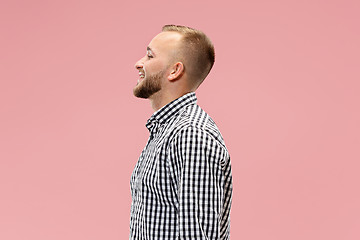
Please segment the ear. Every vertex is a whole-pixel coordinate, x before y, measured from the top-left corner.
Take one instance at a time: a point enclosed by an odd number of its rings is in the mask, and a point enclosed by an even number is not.
[[[184,66],[182,62],[178,62],[174,64],[168,77],[169,82],[170,81],[173,81],[179,78],[184,72]]]

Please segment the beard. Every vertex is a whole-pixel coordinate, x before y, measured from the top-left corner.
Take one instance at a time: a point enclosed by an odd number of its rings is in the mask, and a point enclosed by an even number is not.
[[[161,78],[163,77],[164,71],[159,71],[158,73],[151,75],[145,76],[145,78],[134,87],[133,92],[134,96],[141,98],[147,99],[148,98],[157,92],[161,90]]]

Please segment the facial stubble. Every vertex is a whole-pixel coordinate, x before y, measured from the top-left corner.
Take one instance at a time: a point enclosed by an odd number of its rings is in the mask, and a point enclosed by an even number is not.
[[[161,78],[163,77],[164,71],[161,71],[157,73],[152,75],[145,76],[145,77],[139,84],[134,87],[133,92],[134,95],[139,98],[143,98],[146,99],[150,97],[157,92],[161,90]]]

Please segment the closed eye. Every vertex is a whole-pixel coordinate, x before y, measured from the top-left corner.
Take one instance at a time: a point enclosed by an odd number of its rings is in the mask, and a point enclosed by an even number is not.
[[[152,50],[150,47],[147,47],[147,55],[148,59],[150,59],[154,57]]]

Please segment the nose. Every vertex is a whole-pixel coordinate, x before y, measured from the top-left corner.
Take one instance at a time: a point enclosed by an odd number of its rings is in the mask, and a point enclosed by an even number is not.
[[[139,70],[139,69],[143,68],[143,58],[142,58],[136,62],[134,67]]]

